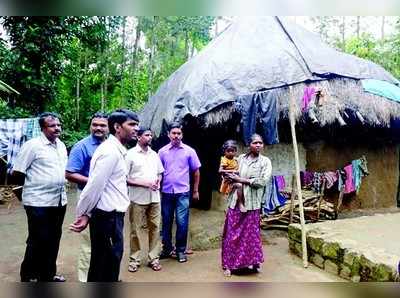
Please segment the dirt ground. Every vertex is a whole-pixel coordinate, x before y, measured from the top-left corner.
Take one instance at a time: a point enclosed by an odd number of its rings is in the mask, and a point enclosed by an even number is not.
[[[260,274],[241,275],[228,278],[224,277],[220,268],[220,249],[215,249],[204,251],[195,251],[189,258],[189,262],[181,264],[172,259],[162,260],[163,269],[158,273],[145,266],[140,268],[138,272],[134,273],[127,272],[127,261],[128,241],[125,241],[125,251],[123,260],[121,264],[121,272],[120,276],[123,281],[130,282],[222,282],[230,281],[235,282],[264,282],[268,281],[287,282],[326,282],[345,281],[338,277],[328,273],[310,264],[307,269],[303,268],[301,259],[289,253],[287,238],[278,235],[270,239],[264,247],[265,261]],[[24,253],[27,234],[27,227],[25,211],[18,201],[8,210],[5,205],[0,205],[0,281],[7,282],[19,281],[19,269]],[[71,194],[64,224],[58,260],[58,271],[64,275],[68,281],[77,282],[76,263],[80,239],[79,235],[68,230],[68,225],[73,221],[76,199]],[[127,228],[124,235],[127,240],[127,235]]]

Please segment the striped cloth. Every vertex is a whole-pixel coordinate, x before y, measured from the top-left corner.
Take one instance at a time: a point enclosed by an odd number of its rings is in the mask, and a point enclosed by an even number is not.
[[[18,154],[23,143],[28,140],[41,134],[38,121],[38,118],[23,118],[21,119],[0,119],[0,157],[7,157],[7,171],[10,172],[14,163],[15,159]]]

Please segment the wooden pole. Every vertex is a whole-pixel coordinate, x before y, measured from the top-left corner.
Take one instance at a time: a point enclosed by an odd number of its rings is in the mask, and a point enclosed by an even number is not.
[[[299,202],[299,207],[300,219],[302,235],[302,248],[303,264],[306,269],[308,266],[308,258],[306,238],[305,222],[304,215],[303,202],[301,188],[300,174],[299,157],[297,141],[295,127],[295,117],[294,113],[295,103],[295,99],[293,93],[292,86],[289,87],[290,93],[289,91],[290,96],[289,103],[289,117],[291,129],[292,138],[293,142],[293,149],[295,157],[295,170],[297,189],[297,195]]]
[[[294,173],[292,176],[291,190],[290,205],[290,211],[289,224],[293,223],[294,207],[294,201],[296,197],[296,189],[295,191],[296,185],[296,176]]]

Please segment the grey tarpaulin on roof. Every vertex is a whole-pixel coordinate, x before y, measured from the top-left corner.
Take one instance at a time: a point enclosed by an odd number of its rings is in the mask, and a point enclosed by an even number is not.
[[[195,116],[203,114],[224,103],[235,101],[238,96],[251,94],[260,90],[280,87],[310,80],[321,80],[334,76],[343,76],[357,79],[364,78],[371,78],[383,80],[396,84],[399,82],[381,67],[369,61],[339,52],[323,43],[320,38],[297,25],[276,17],[248,17],[238,19],[194,57],[184,64],[167,79],[150,99],[143,109],[140,116],[142,125],[151,127],[156,135],[160,134],[163,122],[170,122],[174,120],[180,120],[188,114]]]

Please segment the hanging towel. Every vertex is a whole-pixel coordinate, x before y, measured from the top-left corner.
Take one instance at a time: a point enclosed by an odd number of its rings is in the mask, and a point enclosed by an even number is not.
[[[16,157],[22,145],[26,138],[24,134],[25,130],[24,130],[27,119],[7,119],[3,120],[0,120],[0,156],[7,155],[7,171],[10,172],[14,163]]]
[[[264,205],[262,209],[264,214],[268,214],[275,210],[277,208],[285,204],[286,200],[286,198],[279,192],[277,180],[275,176],[272,176],[268,183],[267,182],[265,193]]]
[[[314,176],[314,172],[306,171],[302,171],[300,172],[301,180],[301,186],[306,188],[312,185],[313,180]]]
[[[283,175],[276,175],[275,178],[277,182],[278,187],[278,191],[281,191],[285,189],[286,185],[285,179]]]
[[[28,118],[26,122],[26,126],[25,130],[26,140],[29,140],[36,137],[40,135],[41,132],[39,124],[39,118]]]
[[[364,177],[368,175],[369,174],[367,166],[365,157],[355,160],[352,161],[353,173],[353,179],[356,192],[358,193],[361,185],[362,179]]]
[[[336,171],[338,176],[338,191],[342,191],[343,188],[344,190],[345,185],[346,177],[347,179],[346,172],[343,170],[345,169],[341,169]]]
[[[338,173],[333,171],[329,171],[324,173],[324,177],[326,181],[326,188],[329,189],[333,186],[338,179]]]
[[[390,99],[394,101],[400,102],[400,88],[395,85],[388,82],[379,80],[371,79],[363,79],[365,80],[361,80],[362,84],[363,87],[365,91],[377,95]]]
[[[324,173],[320,173],[316,172],[314,174],[312,185],[313,191],[317,193],[321,193],[322,188],[322,184],[324,180]]]
[[[306,111],[308,108],[315,94],[315,88],[313,87],[306,87],[304,90],[304,92],[302,100],[302,112]]]
[[[353,169],[352,164],[350,164],[344,167],[344,171],[346,172],[346,177],[345,184],[344,193],[350,193],[355,191],[355,187],[353,177]]]

